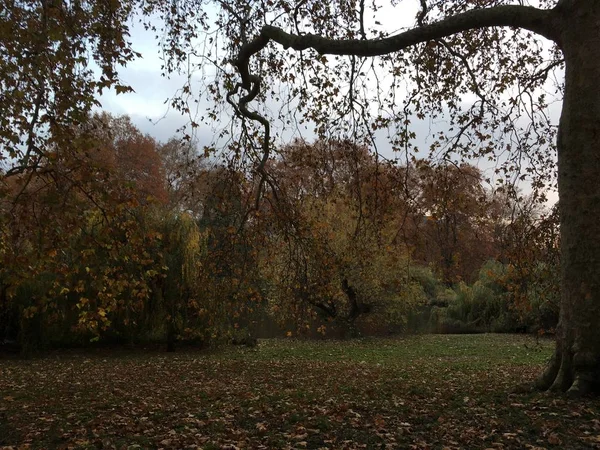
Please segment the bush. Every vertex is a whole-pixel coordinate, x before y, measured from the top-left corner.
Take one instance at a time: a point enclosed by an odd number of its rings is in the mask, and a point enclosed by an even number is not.
[[[452,289],[448,289],[438,294],[437,305],[445,305],[431,310],[429,323],[432,331],[442,333],[514,332],[528,328],[525,321],[514,307],[509,290],[504,283],[506,276],[506,269],[504,265],[495,261],[487,261],[480,270],[477,281],[470,286],[461,282]]]
[[[257,338],[252,335],[249,330],[244,328],[245,329],[239,329],[234,332],[231,341],[231,345],[236,345],[243,346],[251,348],[257,347],[258,343]]]

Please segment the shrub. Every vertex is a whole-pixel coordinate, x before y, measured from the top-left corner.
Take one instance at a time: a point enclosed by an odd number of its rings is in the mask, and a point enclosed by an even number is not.
[[[505,282],[507,270],[505,266],[496,261],[487,261],[480,270],[477,281],[470,286],[462,281],[452,289],[448,289],[439,293],[436,310],[431,309],[430,322],[431,331],[443,333],[509,332],[515,332],[527,327],[526,321],[519,313],[512,302],[511,293]]]

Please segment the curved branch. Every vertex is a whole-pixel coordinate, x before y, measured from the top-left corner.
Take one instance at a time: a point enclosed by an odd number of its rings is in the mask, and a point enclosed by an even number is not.
[[[555,18],[554,10],[545,10],[527,6],[513,5],[505,5],[488,8],[471,10],[434,23],[416,28],[382,39],[366,39],[335,40],[312,34],[302,35],[288,33],[280,28],[268,25],[263,26],[260,34],[252,40],[241,47],[238,57],[234,62],[241,75],[243,88],[250,92],[253,84],[249,69],[249,61],[252,56],[262,50],[272,40],[287,49],[302,50],[313,48],[321,54],[329,54],[363,56],[379,56],[403,50],[413,45],[431,40],[438,39],[469,30],[495,26],[504,26],[525,28],[554,41],[558,40],[558,29]]]
[[[264,48],[271,40],[280,44],[286,49],[303,50],[312,48],[321,54],[349,55],[369,57],[378,56],[400,51],[416,44],[470,30],[498,26],[505,26],[527,29],[554,41],[558,40],[558,31],[556,24],[554,10],[545,10],[527,6],[513,5],[503,5],[494,7],[472,10],[452,16],[437,22],[412,29],[386,38],[364,40],[360,39],[337,40],[311,34],[301,35],[290,34],[280,28],[268,25],[263,26],[260,35],[242,47],[235,63],[240,71],[244,83],[249,82],[248,63],[250,57]]]
[[[262,80],[259,75],[251,74],[249,65],[251,57],[261,51],[272,41],[276,42],[286,49],[290,48],[300,51],[311,48],[322,54],[328,54],[369,57],[384,55],[400,51],[416,44],[446,37],[460,32],[488,27],[503,26],[522,28],[532,31],[554,41],[558,41],[559,29],[556,11],[518,5],[504,5],[494,7],[472,10],[452,16],[435,23],[423,24],[424,13],[420,18],[421,26],[383,39],[359,39],[337,40],[311,34],[302,35],[288,33],[280,28],[268,25],[263,26],[259,35],[241,46],[237,59],[233,62],[241,76],[241,86],[248,94],[240,99],[237,106],[237,112],[249,119],[261,124],[265,130],[265,136],[263,142],[263,155],[258,168],[263,177],[260,188],[264,185],[264,170],[269,154],[270,125],[267,119],[256,112],[248,110],[247,105],[257,97]]]

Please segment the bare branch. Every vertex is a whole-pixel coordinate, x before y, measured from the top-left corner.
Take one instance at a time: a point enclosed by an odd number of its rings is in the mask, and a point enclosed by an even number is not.
[[[236,112],[249,119],[259,123],[264,127],[263,154],[257,170],[263,176],[258,190],[261,191],[266,178],[265,165],[269,156],[270,144],[270,125],[267,119],[256,112],[248,110],[248,104],[256,98],[259,93],[262,79],[259,75],[250,73],[250,58],[261,51],[272,41],[276,42],[286,49],[291,48],[298,51],[312,48],[321,54],[327,54],[369,57],[379,56],[397,52],[419,43],[436,40],[465,31],[490,27],[514,27],[527,29],[554,41],[558,40],[559,29],[556,10],[547,10],[521,5],[506,5],[472,10],[452,16],[431,24],[423,24],[428,11],[426,1],[421,1],[422,10],[417,19],[421,26],[383,39],[359,39],[335,40],[312,34],[291,34],[280,28],[268,25],[263,26],[259,35],[242,45],[237,58],[233,63],[240,73],[241,82],[235,89],[236,93],[240,87],[247,91],[247,95],[243,96],[238,102]],[[234,92],[230,92],[227,99],[230,100]]]
[[[425,0],[420,0],[421,7],[421,11],[419,13],[417,17],[417,22],[420,27],[423,27],[425,18],[428,12],[428,8],[427,1]]]
[[[312,34],[301,35],[288,33],[280,28],[268,25],[263,26],[260,34],[241,47],[238,58],[234,63],[241,76],[243,89],[250,92],[243,103],[246,104],[256,97],[260,80],[258,76],[250,74],[249,61],[252,56],[262,50],[271,41],[277,42],[285,48],[291,48],[299,51],[312,48],[322,54],[365,56],[378,56],[400,51],[416,44],[445,37],[468,30],[497,26],[505,26],[525,28],[552,40],[558,40],[558,31],[553,10],[543,10],[528,6],[512,5],[505,5],[488,8],[471,10],[442,20],[438,22],[412,29],[384,39],[363,39],[335,40]],[[250,119],[264,122],[255,116]]]
[[[558,32],[554,19],[554,10],[543,10],[528,6],[510,5],[504,5],[488,8],[471,10],[422,27],[415,28],[383,39],[356,40],[358,39],[340,40],[330,39],[318,35],[308,34],[300,36],[288,33],[280,28],[268,25],[263,26],[260,34],[246,45],[242,46],[236,64],[241,73],[243,82],[247,84],[248,74],[248,61],[251,56],[260,51],[272,40],[278,43],[287,49],[302,50],[312,48],[321,54],[350,55],[370,57],[383,55],[403,50],[416,44],[449,36],[458,33],[474,29],[498,26],[503,26],[525,28],[552,40],[558,40]]]
[[[360,18],[359,22],[360,30],[359,29],[360,33],[362,39],[365,40],[367,39],[364,22],[365,4],[365,0],[360,0],[360,9],[359,14]]]

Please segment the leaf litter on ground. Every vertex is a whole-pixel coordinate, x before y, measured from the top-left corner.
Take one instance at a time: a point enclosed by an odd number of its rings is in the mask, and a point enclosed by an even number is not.
[[[553,342],[514,335],[429,335],[398,338],[373,338],[345,341],[262,340],[257,351],[232,347],[209,353],[187,349],[171,355],[154,351],[60,352],[41,358],[26,360],[13,359],[0,361],[0,449],[40,448],[173,449],[419,449],[600,448],[600,401],[596,399],[571,400],[561,395],[514,390],[515,386],[534,379],[551,353]]]

